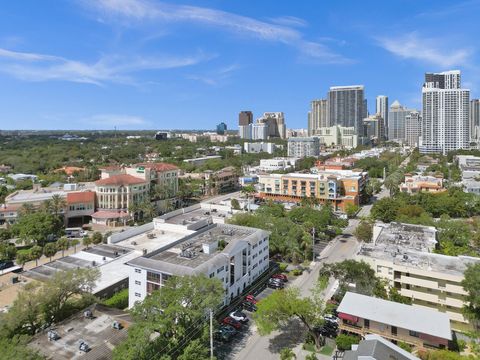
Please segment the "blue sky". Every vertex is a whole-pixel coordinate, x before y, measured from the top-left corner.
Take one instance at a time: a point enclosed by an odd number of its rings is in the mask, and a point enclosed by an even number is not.
[[[480,1],[405,0],[401,1],[303,1],[253,0],[231,1],[82,0],[4,1],[0,10],[0,129],[114,129],[211,129],[222,120],[235,129],[239,110],[252,110],[256,118],[266,111],[284,111],[288,128],[306,127],[310,100],[324,97],[330,86],[365,84],[370,113],[374,111],[374,96],[384,94],[410,107],[420,108],[422,79],[424,71],[462,70],[463,86],[472,90],[472,98],[480,96],[479,19]]]

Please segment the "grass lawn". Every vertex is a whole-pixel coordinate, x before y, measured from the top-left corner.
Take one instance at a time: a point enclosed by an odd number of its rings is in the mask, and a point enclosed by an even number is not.
[[[325,345],[319,352],[320,354],[325,355],[330,355],[333,353],[334,349],[331,347],[327,345]]]
[[[17,254],[28,254],[30,252],[30,248],[32,247],[28,247],[28,248],[19,249],[17,250]]]

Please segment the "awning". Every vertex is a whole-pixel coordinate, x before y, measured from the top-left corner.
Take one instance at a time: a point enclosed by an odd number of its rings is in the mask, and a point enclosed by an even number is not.
[[[356,323],[358,322],[359,318],[355,316],[343,313],[339,313],[338,316],[339,318]]]

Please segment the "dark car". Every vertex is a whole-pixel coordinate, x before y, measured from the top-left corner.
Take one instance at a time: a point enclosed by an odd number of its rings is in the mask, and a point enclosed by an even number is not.
[[[0,270],[4,270],[8,268],[13,267],[14,265],[13,261],[8,260],[6,261],[0,261]]]
[[[237,334],[237,330],[236,330],[231,326],[227,325],[223,325],[215,332],[214,336],[217,340],[225,342],[227,342],[231,341],[233,337]]]
[[[287,275],[279,273],[272,275],[271,279],[272,278],[275,279],[279,279],[285,282],[288,282],[288,278]]]
[[[243,309],[250,312],[254,312],[257,311],[257,307],[254,303],[247,301],[243,301],[241,305]]]
[[[324,336],[332,338],[337,336],[338,330],[334,328],[327,326],[323,325],[325,326],[322,326],[314,328],[314,331]]]
[[[242,324],[238,321],[229,316],[226,316],[222,321],[223,324],[232,326],[234,328],[237,330],[239,330],[242,328]]]
[[[284,282],[278,279],[272,279],[272,278],[268,280],[267,285],[269,288],[278,289],[283,289],[284,287]]]

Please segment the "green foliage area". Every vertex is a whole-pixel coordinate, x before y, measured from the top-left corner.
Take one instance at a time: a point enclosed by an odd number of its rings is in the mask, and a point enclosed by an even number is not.
[[[319,350],[325,341],[323,336],[314,330],[314,327],[323,324],[324,305],[321,294],[322,288],[317,285],[313,292],[313,296],[301,298],[299,289],[294,287],[290,287],[283,290],[277,290],[257,304],[258,308],[253,316],[256,322],[258,330],[261,335],[266,335],[284,326],[288,325],[291,320],[296,319],[300,321],[306,328],[310,337],[314,340],[316,348]]]
[[[280,360],[292,360],[296,359],[296,356],[292,349],[288,348],[282,348],[280,352]]]
[[[27,346],[27,345],[31,337],[24,335],[16,335],[11,338],[4,337],[0,333],[0,340],[1,356],[2,360],[41,360],[45,358],[37,353]]]
[[[478,321],[480,318],[480,264],[476,263],[468,266],[464,273],[464,278],[462,282],[462,285],[468,294],[466,299],[468,304],[469,305],[465,305],[464,310],[465,315],[470,319]]]
[[[129,293],[128,289],[124,289],[120,291],[119,291],[109,298],[102,301],[103,304],[109,307],[117,308],[122,310],[128,307],[128,302],[129,298],[128,293]]]
[[[222,283],[217,279],[210,279],[202,275],[198,276],[170,277],[160,291],[155,291],[142,302],[138,304],[131,310],[135,323],[129,328],[127,340],[115,348],[113,354],[113,359],[130,360],[149,360],[158,359],[167,360],[172,359],[191,360],[195,359],[204,360],[209,359],[208,346],[208,323],[206,316],[210,308],[216,310],[222,302],[224,292]]]
[[[41,328],[48,325],[62,320],[91,303],[93,299],[91,295],[91,290],[100,275],[98,269],[77,269],[69,271],[62,271],[55,274],[53,278],[43,283],[35,282],[28,283],[19,293],[12,306],[7,313],[0,315],[0,334],[3,338],[10,338],[17,335],[33,335]]]
[[[397,347],[398,346],[402,349],[410,353],[412,352],[413,348],[411,345],[401,341],[397,343]]]
[[[12,233],[27,244],[35,243],[37,245],[43,246],[46,242],[49,236],[60,236],[63,231],[63,221],[60,217],[45,211],[39,211],[37,212],[27,213],[20,216],[18,220],[12,227]]]
[[[455,352],[446,350],[419,350],[417,356],[422,360],[475,360],[479,358],[473,355],[461,355]]]
[[[369,221],[363,220],[362,220],[356,228],[354,232],[355,237],[359,240],[365,242],[370,242],[372,241],[373,231],[373,223]]]
[[[231,203],[232,209],[236,210],[240,210],[241,209],[240,206],[239,201],[235,198],[234,197],[231,201]]]
[[[284,260],[296,263],[300,263],[307,259],[311,259],[312,253],[312,232],[315,227],[315,237],[328,240],[337,234],[335,229],[345,224],[337,219],[329,206],[325,206],[318,210],[312,207],[306,206],[295,207],[291,211],[287,212],[281,204],[270,203],[263,205],[254,213],[240,213],[233,216],[229,221],[233,224],[258,228],[270,231],[270,255],[280,255]]]
[[[369,157],[362,159],[358,160],[355,165],[356,168],[360,168],[368,172],[369,178],[383,178],[384,170],[385,168],[387,175],[392,173],[396,170],[403,160],[402,156],[398,153],[386,151],[378,158],[373,157]]]
[[[351,350],[351,346],[360,342],[360,338],[357,336],[343,334],[339,334],[335,340],[337,348],[342,351]]]

